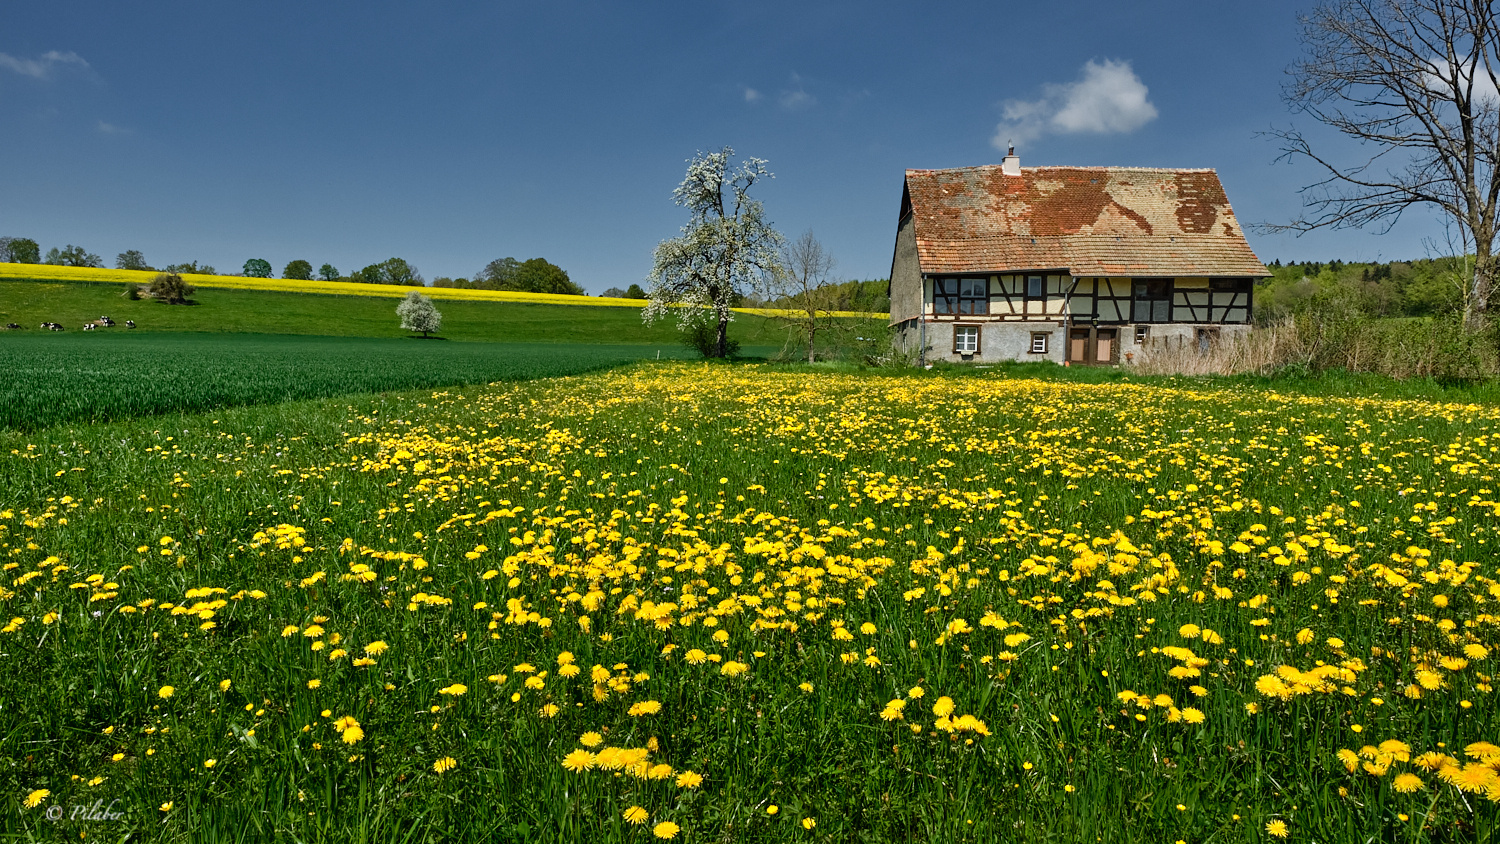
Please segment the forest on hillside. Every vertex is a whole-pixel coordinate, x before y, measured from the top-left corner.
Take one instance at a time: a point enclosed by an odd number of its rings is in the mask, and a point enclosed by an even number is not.
[[[1265,324],[1314,309],[1335,307],[1375,319],[1406,317],[1447,317],[1461,309],[1463,282],[1472,267],[1472,259],[1447,257],[1421,260],[1362,263],[1333,260],[1325,262],[1282,263],[1278,260],[1267,265],[1274,275],[1256,284],[1254,305],[1256,322]]]

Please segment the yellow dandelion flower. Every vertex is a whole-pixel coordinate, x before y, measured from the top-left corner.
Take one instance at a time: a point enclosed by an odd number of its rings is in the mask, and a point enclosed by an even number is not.
[[[456,683],[444,688],[439,689],[439,694],[453,696],[461,696],[467,693],[468,687],[461,683]]]
[[[1466,755],[1488,761],[1495,757],[1500,756],[1500,747],[1488,741],[1478,741],[1465,746],[1464,750]]]
[[[669,821],[662,821],[654,826],[652,831],[654,836],[659,839],[671,839],[676,837],[680,830],[678,825]]]
[[[1393,781],[1393,785],[1398,792],[1405,793],[1411,793],[1424,789],[1425,785],[1421,778],[1415,774],[1408,772],[1403,772],[1395,777]]]
[[[952,714],[955,708],[955,704],[951,698],[947,696],[941,696],[935,702],[932,708],[933,714],[940,718],[945,718]]]
[[[1389,739],[1380,743],[1378,747],[1379,752],[1387,755],[1399,762],[1405,762],[1409,761],[1411,754],[1411,746],[1404,742],[1396,739]]]
[[[307,681],[307,688],[312,690],[318,689],[321,685],[321,680],[315,678]]]
[[[1456,764],[1456,760],[1446,754],[1430,751],[1417,756],[1412,762],[1430,771],[1437,771],[1447,766]]]
[[[385,641],[377,640],[371,642],[364,647],[364,652],[371,656],[377,656],[387,650],[389,647]]]
[[[662,708],[661,702],[648,700],[638,702],[632,705],[628,711],[628,715],[635,717],[658,714]]]
[[[779,813],[779,808],[776,804],[772,804],[767,807],[766,812],[769,815],[775,815]]]
[[[580,743],[589,748],[597,747],[603,740],[601,734],[593,731],[583,733],[579,740]]]
[[[1189,623],[1181,626],[1178,631],[1180,636],[1191,639],[1195,639],[1201,634],[1201,628],[1195,624]]]
[[[563,758],[562,765],[565,769],[571,772],[579,772],[593,768],[598,764],[598,760],[594,753],[582,749],[572,751]]]
[[[451,757],[444,757],[435,761],[433,765],[433,771],[439,774],[443,774],[455,768],[457,764],[456,760]]]
[[[918,699],[924,696],[925,692],[921,686],[913,686],[907,693],[908,698],[913,699]]]
[[[160,811],[165,812],[170,812],[174,805],[172,801],[168,801],[163,803],[158,807]]]
[[[1471,762],[1466,764],[1453,775],[1451,783],[1463,791],[1473,793],[1485,792],[1496,782],[1497,776],[1496,772],[1486,764],[1482,762]],[[1443,773],[1454,770],[1453,768],[1445,768]]]
[[[645,823],[649,817],[649,813],[643,808],[637,805],[632,805],[623,812],[622,816],[625,821],[633,825],[639,825]]]
[[[1199,709],[1192,707],[1186,707],[1181,710],[1182,719],[1188,723],[1195,724],[1203,723],[1205,719],[1205,714]]]
[[[1285,838],[1289,835],[1288,825],[1282,820],[1276,819],[1267,823],[1265,828],[1267,833],[1273,837],[1280,838]]]
[[[702,784],[703,778],[701,775],[691,771],[684,771],[679,773],[676,779],[676,785],[680,788],[697,788]]]
[[[159,690],[158,694],[161,699],[167,699],[173,696],[175,689],[172,685],[164,685]]]
[[[811,830],[816,826],[816,819],[809,817],[803,819],[801,823],[804,829]]]
[[[38,789],[29,793],[23,802],[24,807],[28,809],[36,808],[38,806],[52,794],[49,789]]]

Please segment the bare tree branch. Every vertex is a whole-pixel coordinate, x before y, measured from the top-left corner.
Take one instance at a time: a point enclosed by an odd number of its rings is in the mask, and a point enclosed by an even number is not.
[[[1289,222],[1258,226],[1263,231],[1276,232],[1374,226],[1385,232],[1412,206],[1433,207],[1462,229],[1475,250],[1474,274],[1465,296],[1465,325],[1476,327],[1486,311],[1495,264],[1492,256],[1500,197],[1500,33],[1491,0],[1331,0],[1300,19],[1304,56],[1292,65],[1282,95],[1291,109],[1375,150],[1362,161],[1346,165],[1314,149],[1313,143],[1295,127],[1268,132],[1282,144],[1282,159],[1311,161],[1323,177],[1304,188],[1304,213]]]

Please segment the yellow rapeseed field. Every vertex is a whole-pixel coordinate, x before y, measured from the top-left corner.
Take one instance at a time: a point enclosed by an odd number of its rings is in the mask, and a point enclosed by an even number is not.
[[[145,835],[187,840],[209,828],[306,839],[581,840],[1305,840],[1486,840],[1500,818],[1500,709],[1492,701],[1497,648],[1500,410],[1487,406],[1123,384],[1096,385],[964,375],[811,374],[768,367],[670,363],[532,383],[220,414],[11,438],[0,512],[2,713],[15,830],[85,832],[45,820],[46,806],[120,799]]]
[[[196,287],[332,295],[343,295],[403,298],[413,289],[436,300],[473,301],[644,308],[646,300],[618,298],[455,288],[415,287],[315,280],[303,280],[193,274],[189,273],[182,277]],[[0,279],[32,279],[48,281],[82,281],[94,283],[148,284],[157,276],[158,272],[33,264],[0,263]],[[773,317],[785,312],[776,309],[754,308],[735,308],[739,312]],[[869,317],[886,315],[838,311],[825,314],[832,317]]]

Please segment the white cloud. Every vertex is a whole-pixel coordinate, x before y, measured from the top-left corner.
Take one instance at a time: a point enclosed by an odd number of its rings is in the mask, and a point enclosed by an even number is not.
[[[1486,69],[1481,67],[1476,72],[1474,64],[1459,66],[1460,87],[1468,88],[1464,78],[1472,77],[1474,103],[1479,106],[1495,107],[1500,104],[1500,92]],[[1445,98],[1451,96],[1451,87],[1448,82],[1448,77],[1452,76],[1453,67],[1445,58],[1434,58],[1429,61],[1433,72],[1426,74],[1426,87],[1432,93]]]
[[[798,74],[793,73],[791,78],[794,87],[782,91],[778,99],[781,106],[788,110],[798,110],[808,108],[818,103],[816,98],[805,90],[801,78]]]
[[[763,97],[762,93],[750,87],[744,87],[744,100],[751,103],[760,101]]]
[[[799,89],[781,93],[779,100],[782,107],[791,110],[795,110],[810,107],[816,103],[816,99],[804,90]]]
[[[96,128],[99,133],[107,135],[124,135],[131,134],[132,130],[112,124],[102,120],[99,120]]]
[[[1034,101],[1008,100],[1003,104],[1003,121],[998,125],[993,144],[1003,150],[1010,143],[1022,144],[1050,133],[1063,134],[1088,133],[1099,134],[1126,133],[1136,130],[1158,116],[1158,111],[1148,98],[1148,90],[1131,68],[1129,61],[1090,60],[1083,67],[1077,80],[1067,84],[1049,83],[1043,86],[1042,97]]]
[[[0,53],[0,67],[27,76],[39,79],[46,79],[58,65],[76,65],[82,68],[88,68],[90,64],[74,52],[61,52],[53,50],[44,54],[38,59],[18,58],[5,53]]]

